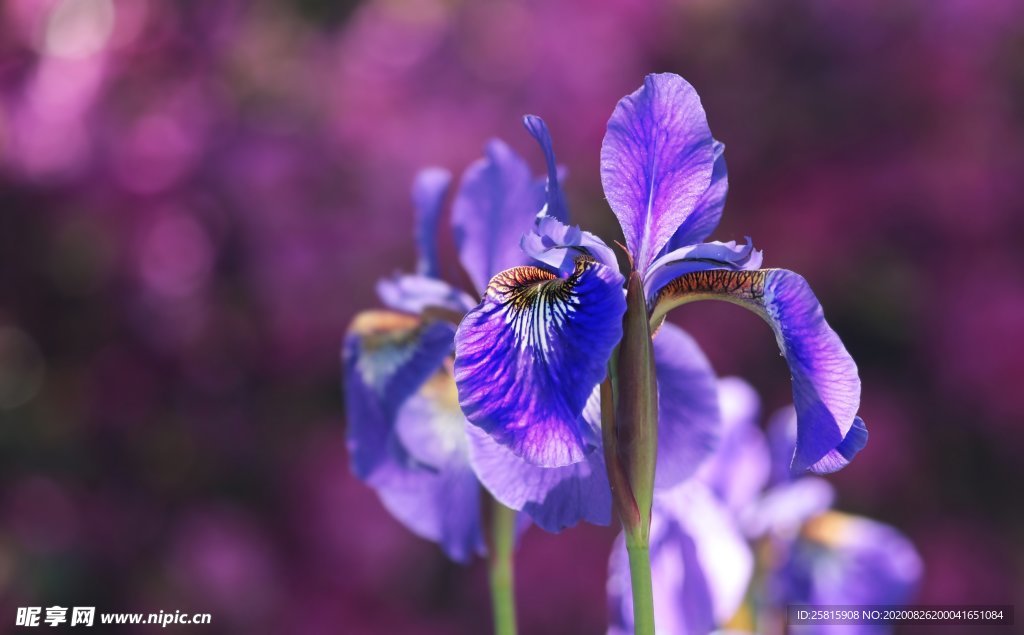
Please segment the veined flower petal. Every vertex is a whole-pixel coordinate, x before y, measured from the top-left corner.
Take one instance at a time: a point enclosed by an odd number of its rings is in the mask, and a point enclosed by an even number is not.
[[[413,206],[416,212],[416,240],[418,248],[417,272],[421,275],[440,279],[440,270],[437,249],[437,230],[444,199],[451,181],[451,173],[441,168],[428,168],[421,171],[416,175],[412,189]]]
[[[594,387],[606,376],[606,364],[621,335],[625,304],[620,273],[589,259],[579,258],[573,273],[565,279],[535,267],[515,267],[494,277],[481,304],[467,315],[457,330],[455,372],[461,406],[468,419],[524,460],[539,466],[558,467],[581,461],[599,443],[591,430],[578,422],[585,404]]]
[[[666,252],[703,242],[718,227],[722,214],[728,189],[728,179],[724,153],[725,146],[721,142],[713,141],[714,164],[709,187],[700,198],[692,211],[670,240],[665,249]]]
[[[348,447],[353,471],[359,478],[366,479],[383,463],[390,458],[390,446],[395,418],[399,408],[441,365],[445,357],[451,354],[455,327],[445,323],[424,323],[413,317],[387,311],[367,311],[358,315],[350,327],[343,346]]]
[[[544,205],[544,189],[535,182],[527,163],[502,141],[496,139],[489,142],[485,150],[485,157],[474,162],[464,173],[453,203],[452,220],[460,260],[478,292],[482,295],[490,279],[501,271],[523,263],[524,258],[519,246],[519,239],[531,226],[537,214]]]
[[[709,270],[684,274],[661,288],[655,299],[652,321],[659,320],[673,307],[696,300],[713,299],[731,301],[759,314],[773,329],[780,349],[791,370],[794,403],[798,421],[796,448],[791,467],[794,472],[835,466],[837,461],[830,459],[818,464],[840,446],[853,426],[859,404],[861,387],[856,365],[839,338],[825,320],[821,306],[805,280],[797,274],[786,270],[769,269],[754,271]],[[852,442],[842,450],[848,454],[862,447],[857,445],[864,438],[858,431]]]
[[[497,500],[506,506],[524,512],[541,528],[550,532],[558,532],[581,521],[607,526],[611,519],[611,495],[602,451],[591,451],[582,461],[561,467],[541,467],[527,462],[497,442],[481,429],[470,426],[470,461],[481,482]]]
[[[643,87],[619,101],[609,121],[601,152],[601,176],[605,195],[622,228],[628,249],[632,252],[636,269],[643,273],[688,217],[709,187],[715,161],[713,140],[700,99],[693,87],[676,74],[653,74],[646,77]]]
[[[702,243],[680,247],[661,256],[651,264],[644,281],[645,291],[649,304],[653,304],[654,299],[662,288],[671,281],[686,273],[715,269],[746,270],[755,270],[760,268],[762,263],[762,252],[753,248],[752,242],[748,237],[745,245],[739,245],[735,241]]]
[[[614,253],[597,235],[582,230],[577,226],[570,226],[553,217],[545,216],[538,218],[532,230],[523,236],[521,243],[522,250],[530,257],[551,267],[563,274],[570,274],[575,267],[576,258],[587,255],[613,270],[619,268]]]
[[[546,196],[546,205],[543,212],[545,216],[552,217],[564,222],[568,221],[568,208],[561,187],[561,177],[554,153],[552,140],[547,125],[540,117],[533,115],[526,115],[523,120],[524,125],[540,146],[544,154],[547,172],[545,192]]]

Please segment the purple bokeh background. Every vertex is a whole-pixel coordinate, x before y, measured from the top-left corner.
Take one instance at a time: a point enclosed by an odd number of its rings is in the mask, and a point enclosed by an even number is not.
[[[212,612],[215,624],[188,632],[477,634],[490,627],[483,566],[458,567],[389,518],[370,490],[350,476],[345,458],[338,355],[341,337],[354,312],[375,306],[375,280],[414,263],[409,187],[416,168],[433,163],[461,172],[491,136],[501,136],[541,170],[541,158],[519,123],[523,113],[543,115],[553,131],[574,221],[608,239],[620,237],[597,178],[600,141],[614,103],[654,71],[677,71],[699,91],[716,137],[726,143],[731,189],[718,240],[753,238],[769,265],[795,269],[808,278],[861,369],[871,442],[850,467],[834,477],[840,508],[891,523],[912,537],[926,563],[920,603],[1024,603],[1024,466],[1024,5],[1012,0],[657,2],[562,0],[471,2],[161,2],[136,0],[9,0],[0,11],[0,633],[13,628],[15,606],[94,605],[100,610]],[[555,537],[533,530],[523,540],[516,566],[523,633],[603,633],[605,568],[614,530],[584,526]],[[728,305],[698,305],[673,314],[701,342],[720,374],[742,374],[762,392],[767,412],[789,401],[789,377],[770,334],[756,318]]]

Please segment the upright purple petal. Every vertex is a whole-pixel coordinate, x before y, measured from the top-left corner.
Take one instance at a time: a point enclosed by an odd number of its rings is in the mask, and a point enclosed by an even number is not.
[[[421,171],[416,175],[412,189],[412,196],[416,217],[416,238],[418,250],[417,272],[422,275],[440,279],[440,270],[437,249],[437,230],[444,199],[451,181],[451,173],[441,168],[428,168]]]
[[[347,333],[343,347],[343,357],[348,446],[353,471],[360,479],[366,479],[384,462],[388,460],[395,418],[399,408],[442,364],[444,358],[451,354],[454,328],[446,323],[425,324],[413,317],[385,311],[368,311],[358,315]]]
[[[528,462],[545,467],[557,467],[579,462],[599,443],[592,430],[580,424],[580,415],[593,389],[606,375],[606,364],[621,335],[625,307],[621,274],[592,260],[580,258],[573,274],[564,279],[534,267],[516,267],[494,277],[481,304],[467,315],[457,330],[455,371],[461,406],[468,419]]]
[[[756,312],[770,325],[791,372],[794,403],[798,421],[796,448],[791,467],[795,473],[810,469],[825,470],[840,467],[861,448],[866,440],[866,429],[859,425],[850,442],[838,451],[854,424],[860,398],[860,381],[855,363],[836,334],[825,320],[821,306],[805,280],[797,274],[784,270],[736,271],[718,269],[687,273],[673,280],[658,291],[654,301],[653,319],[663,316],[672,308],[695,300],[713,299],[730,301]]]
[[[720,430],[720,415],[716,377],[710,363],[693,338],[680,328],[666,322],[654,338],[655,365],[657,374],[659,399],[658,456],[655,483],[657,488],[669,488],[692,476],[718,445]]]
[[[524,263],[525,259],[519,247],[520,237],[529,230],[536,216],[544,205],[543,189],[537,187],[527,164],[502,141],[494,139],[486,146],[485,157],[474,162],[464,173],[453,203],[452,221],[460,260],[478,292],[482,295],[490,279],[501,271]]]
[[[617,269],[618,265],[614,252],[602,240],[592,233],[581,230],[578,226],[570,226],[553,217],[545,216],[538,218],[532,230],[523,236],[521,246],[526,255],[553,268],[566,275],[573,271],[576,259],[581,256],[588,256],[612,269]]]
[[[544,154],[547,172],[545,192],[546,196],[546,206],[544,212],[546,216],[552,217],[564,222],[568,222],[568,209],[560,183],[561,179],[554,152],[551,137],[547,125],[540,117],[533,115],[526,115],[523,120],[524,125],[540,146]]]
[[[628,249],[632,253],[637,270],[643,273],[688,217],[709,187],[715,160],[713,141],[703,108],[695,89],[677,74],[647,75],[642,88],[620,100],[609,121],[601,152],[601,173],[604,192],[622,228]]]
[[[711,492],[697,482],[690,482],[656,497],[652,521],[650,544],[651,570],[654,594],[655,623],[659,632],[681,635],[705,635],[731,618],[741,603],[753,571],[753,556],[746,541],[734,523],[730,514]],[[625,635],[634,633],[628,562],[624,541],[621,535],[612,549],[608,586],[611,619],[609,634]]]
[[[670,240],[664,251],[672,251],[690,245],[694,245],[705,241],[717,227],[721,218],[728,189],[728,179],[724,153],[725,145],[715,140],[713,144],[714,162],[710,185],[695,205],[693,212],[689,215]]]

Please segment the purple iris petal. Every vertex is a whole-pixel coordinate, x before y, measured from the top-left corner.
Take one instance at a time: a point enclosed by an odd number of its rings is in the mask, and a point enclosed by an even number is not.
[[[528,256],[553,268],[564,274],[569,274],[575,268],[575,259],[582,255],[590,256],[607,267],[617,269],[618,265],[614,252],[599,238],[593,234],[582,230],[577,226],[570,226],[555,218],[546,216],[538,218],[532,230],[523,236],[520,247]]]
[[[747,534],[753,537],[760,537],[768,534],[786,537],[792,537],[805,521],[826,511],[832,506],[835,496],[834,490],[828,482],[821,478],[808,476],[774,486],[753,506],[745,509],[741,515],[743,526]]]
[[[693,211],[686,219],[670,240],[664,251],[671,251],[687,246],[703,242],[717,227],[721,218],[728,189],[728,179],[724,153],[725,145],[715,140],[713,143],[714,161],[710,185],[698,201]]]
[[[611,519],[611,495],[602,452],[598,448],[591,451],[582,461],[561,467],[541,467],[526,462],[478,428],[470,427],[470,461],[481,482],[497,500],[506,506],[524,512],[541,528],[550,532],[557,532],[583,521],[607,526]]]
[[[547,172],[546,185],[546,200],[545,215],[567,222],[568,218],[568,208],[560,185],[561,178],[555,157],[552,141],[547,125],[540,117],[533,115],[526,115],[523,120],[525,126],[529,132],[539,144],[544,154]]]
[[[755,270],[761,267],[763,256],[762,252],[753,248],[752,242],[748,237],[745,245],[739,245],[735,241],[702,243],[680,247],[661,256],[652,263],[645,277],[645,292],[649,302],[653,302],[659,291],[673,280],[687,273],[712,269]]]
[[[417,318],[385,311],[368,311],[358,315],[346,336],[343,348],[348,444],[353,472],[361,479],[367,479],[379,466],[390,458],[390,446],[397,409],[442,365],[443,359],[451,354],[454,328],[446,323],[421,323]]]
[[[439,279],[422,275],[397,274],[391,277],[380,280],[377,286],[377,293],[382,303],[392,309],[415,315],[422,314],[427,308],[440,308],[459,313],[464,313],[472,308],[476,303],[468,294]]]
[[[709,460],[701,467],[697,477],[707,484],[726,505],[735,512],[743,509],[755,500],[768,482],[771,464],[768,445],[756,422],[760,412],[760,400],[753,388],[743,380],[735,377],[719,379],[719,402],[722,415],[722,432],[719,447]]]
[[[814,466],[842,443],[853,425],[859,405],[861,387],[856,365],[837,335],[826,322],[819,302],[802,276],[785,270],[770,270],[766,276],[763,299],[764,310],[791,370],[794,402],[798,421],[796,448],[791,467],[794,472],[804,471]]]
[[[713,452],[719,440],[720,416],[716,378],[710,363],[693,338],[679,327],[666,323],[658,332],[653,341],[659,396],[658,457],[655,482],[657,488],[669,488],[689,478]]]
[[[893,527],[869,519],[830,512],[809,522],[791,551],[789,558],[776,575],[776,585],[781,591],[778,604],[849,605],[879,605],[900,606],[910,601],[922,575],[921,558],[909,540]],[[793,633],[847,633],[857,635],[886,632],[878,627],[865,626],[819,627],[793,627]]]
[[[727,510],[713,494],[698,482],[690,482],[656,497],[652,521],[650,544],[651,570],[654,593],[655,621],[658,631],[678,635],[704,635],[728,620],[740,606],[753,570],[753,555]],[[608,589],[611,617],[610,634],[630,634],[634,632],[628,561],[624,541],[621,534],[612,551]]]
[[[417,272],[424,276],[440,278],[440,271],[436,238],[439,218],[442,210],[443,201],[451,181],[451,173],[441,168],[428,168],[421,171],[416,175],[412,189],[412,197],[416,215],[416,240],[418,248]]]
[[[580,424],[579,417],[592,390],[606,376],[606,364],[621,335],[625,301],[622,291],[622,275],[617,271],[588,259],[580,258],[572,275],[562,279],[536,267],[516,267],[494,277],[481,304],[467,315],[457,330],[455,371],[461,406],[468,419],[528,462],[545,467],[557,467],[581,461],[598,442],[592,430]]]
[[[643,87],[619,101],[609,121],[601,152],[601,176],[605,195],[622,228],[627,246],[633,256],[637,270],[643,273],[688,217],[709,187],[715,159],[712,137],[702,105],[694,88],[682,78],[673,74],[647,75]]]
[[[531,226],[537,214],[544,205],[544,191],[534,180],[527,164],[502,141],[494,139],[485,148],[485,157],[474,162],[464,173],[453,203],[452,221],[460,260],[478,292],[482,295],[490,279],[501,271],[523,263],[524,258],[519,246],[519,239]]]
[[[405,467],[390,461],[367,482],[375,489],[387,510],[414,533],[441,546],[446,555],[458,562],[468,562],[474,554],[483,554],[485,550],[481,526],[480,486],[474,473],[468,464],[449,466],[441,470]]]

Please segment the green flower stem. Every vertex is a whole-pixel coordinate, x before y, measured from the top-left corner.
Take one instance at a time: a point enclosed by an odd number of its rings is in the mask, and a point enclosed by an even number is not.
[[[633,604],[634,620],[634,635],[655,635],[655,630],[652,579],[649,552],[649,546],[646,539],[642,540],[635,540],[633,536],[627,533],[626,540],[629,563]]]
[[[495,635],[516,635],[517,631],[514,592],[513,557],[515,533],[516,512],[495,500],[492,501],[491,536],[488,561]]]

